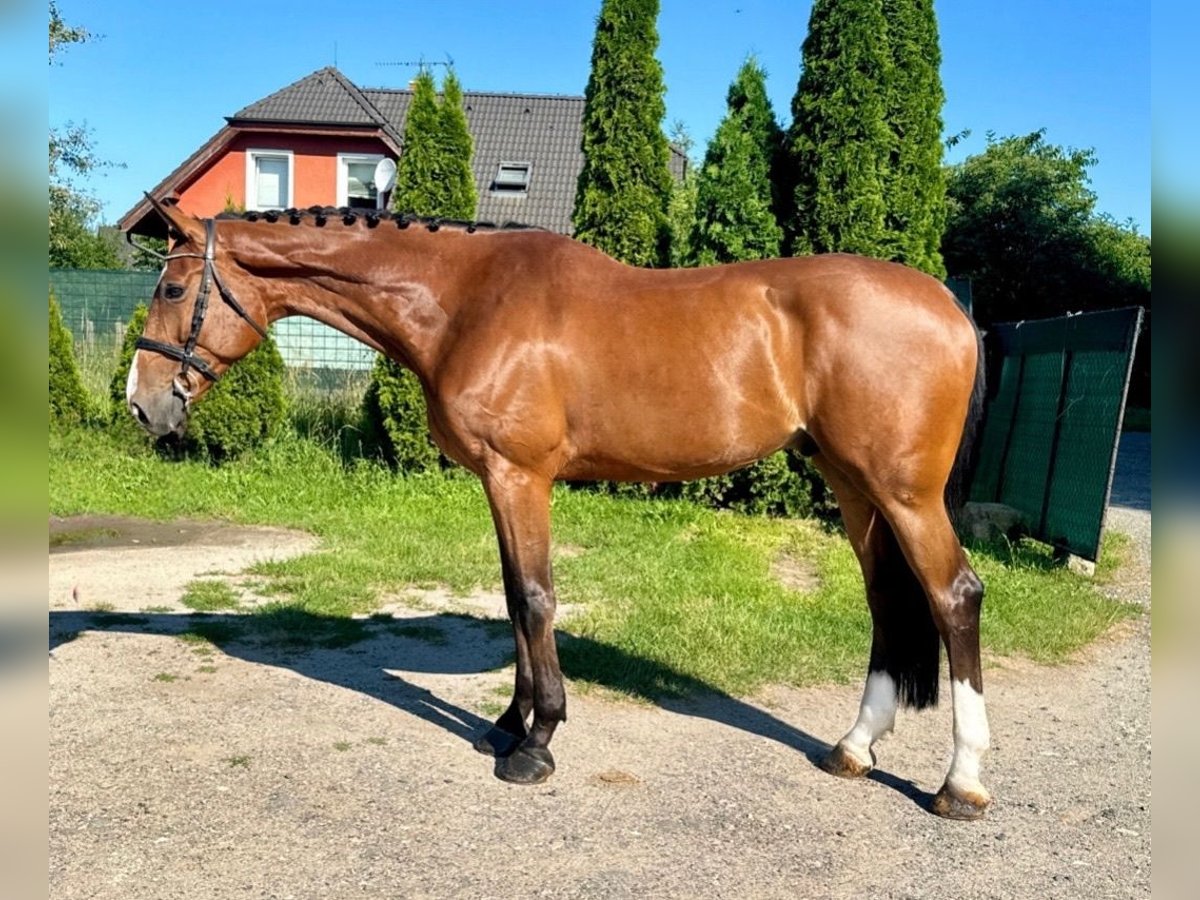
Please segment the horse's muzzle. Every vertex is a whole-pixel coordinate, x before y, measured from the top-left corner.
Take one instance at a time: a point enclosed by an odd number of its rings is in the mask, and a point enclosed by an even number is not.
[[[170,434],[182,435],[186,428],[187,420],[187,410],[184,400],[171,390],[151,397],[134,397],[129,400],[129,408],[131,413],[141,426],[157,438]]]

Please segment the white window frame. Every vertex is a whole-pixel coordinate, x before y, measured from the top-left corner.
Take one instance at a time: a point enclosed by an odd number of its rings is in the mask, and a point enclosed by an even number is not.
[[[286,182],[287,200],[283,208],[291,208],[296,206],[294,191],[295,172],[294,167],[294,154],[292,150],[282,149],[253,148],[245,150],[246,162],[245,189],[246,210],[262,210],[267,208],[258,205],[256,174],[256,160],[260,158],[285,158],[287,162],[287,177]]]
[[[363,163],[376,164],[384,158],[383,154],[360,153],[337,153],[336,198],[335,207],[349,207],[348,188],[348,163]]]

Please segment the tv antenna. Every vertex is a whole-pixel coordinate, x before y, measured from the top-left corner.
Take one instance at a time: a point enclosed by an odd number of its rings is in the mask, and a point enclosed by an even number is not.
[[[423,68],[436,66],[440,66],[449,69],[454,66],[454,59],[447,53],[444,60],[436,61],[427,60],[423,58],[417,61],[378,61],[374,64],[378,67],[394,67]]]

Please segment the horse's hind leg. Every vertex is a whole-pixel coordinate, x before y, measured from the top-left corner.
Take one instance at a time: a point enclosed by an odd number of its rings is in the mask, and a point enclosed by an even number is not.
[[[483,478],[497,532],[502,560],[507,604],[516,637],[517,669],[513,701],[491,730],[476,743],[476,750],[500,753],[496,765],[496,776],[515,783],[532,784],[542,782],[554,772],[554,761],[548,746],[558,723],[566,719],[565,693],[558,661],[553,629],[556,600],[551,576],[549,506],[551,481],[497,459]],[[525,721],[532,708],[533,724],[526,732]]]
[[[922,587],[910,569],[888,522],[879,510],[855,485],[819,456],[814,460],[836,493],[849,540],[860,562],[873,623],[872,644],[865,686],[857,721],[820,764],[826,771],[844,777],[860,777],[868,773],[875,763],[874,744],[892,731],[899,702],[919,708],[936,702],[940,652],[939,637]]]
[[[946,780],[934,799],[932,809],[941,816],[963,819],[979,818],[991,801],[979,778],[981,759],[989,744],[989,730],[982,690],[979,624],[984,587],[968,563],[952,527],[940,492],[888,500],[885,512],[908,561],[927,594],[933,618],[947,648],[953,703],[954,731],[954,753]]]

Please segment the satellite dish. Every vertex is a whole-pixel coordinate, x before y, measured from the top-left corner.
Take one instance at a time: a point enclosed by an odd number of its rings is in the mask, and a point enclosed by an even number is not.
[[[384,194],[391,190],[395,182],[397,167],[393,160],[385,157],[378,162],[375,168],[373,178],[377,192],[377,207],[382,209],[385,204]]]

